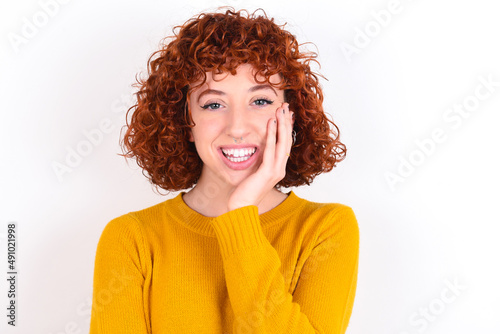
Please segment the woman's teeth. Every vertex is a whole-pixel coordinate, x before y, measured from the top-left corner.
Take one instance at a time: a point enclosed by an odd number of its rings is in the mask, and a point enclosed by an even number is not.
[[[225,157],[229,160],[233,162],[240,162],[248,160],[255,152],[257,148],[249,148],[245,149],[222,149],[222,151]]]

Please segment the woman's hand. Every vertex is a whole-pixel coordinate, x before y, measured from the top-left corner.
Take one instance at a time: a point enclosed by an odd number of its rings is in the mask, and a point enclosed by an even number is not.
[[[273,187],[286,176],[286,166],[292,146],[293,112],[289,112],[289,103],[284,103],[276,110],[276,119],[272,118],[268,121],[267,128],[267,135],[262,164],[256,172],[248,177],[238,185],[229,197],[228,206],[229,211],[242,207],[250,205],[258,205]]]

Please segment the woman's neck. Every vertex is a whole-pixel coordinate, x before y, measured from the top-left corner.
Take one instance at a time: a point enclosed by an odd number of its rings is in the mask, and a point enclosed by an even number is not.
[[[229,197],[234,187],[228,187],[224,189],[220,187],[207,187],[202,183],[197,185],[182,197],[186,204],[195,211],[207,217],[216,217],[228,212],[228,205]],[[258,211],[260,215],[272,209],[277,206],[287,198],[287,195],[274,188],[273,187],[258,205]]]

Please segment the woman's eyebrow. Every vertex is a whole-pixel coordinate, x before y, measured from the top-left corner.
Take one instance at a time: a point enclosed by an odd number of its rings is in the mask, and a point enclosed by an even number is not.
[[[249,89],[249,92],[254,92],[261,89],[269,89],[273,91],[276,96],[277,96],[277,94],[275,90],[268,84],[259,84],[254,86]]]
[[[203,91],[198,97],[197,101],[199,102],[199,101],[203,95],[210,94],[222,95],[226,95],[225,92],[218,90],[210,89],[206,89],[208,90]]]
[[[268,84],[260,84],[258,85],[253,86],[247,91],[252,92],[254,92],[263,89],[268,89],[273,91],[276,96],[277,96],[277,94],[275,90]],[[222,91],[213,89],[208,89],[204,91],[198,96],[197,102],[198,101],[202,98],[201,97],[207,94],[212,94],[224,96],[226,93]]]

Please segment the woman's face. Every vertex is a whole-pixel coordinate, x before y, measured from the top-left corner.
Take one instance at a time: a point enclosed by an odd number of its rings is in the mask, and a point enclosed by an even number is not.
[[[206,84],[191,92],[188,100],[188,104],[195,126],[191,129],[190,141],[194,142],[198,153],[203,163],[202,172],[200,182],[204,179],[225,183],[235,186],[248,176],[256,171],[261,164],[266,141],[268,120],[275,118],[276,111],[284,101],[284,91],[267,84],[259,84],[254,79],[252,65],[245,64],[238,66],[236,75],[225,73],[214,75],[208,71]],[[271,83],[277,83],[281,80],[279,75],[275,75],[270,78]]]

